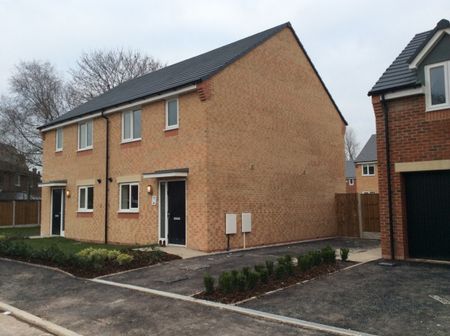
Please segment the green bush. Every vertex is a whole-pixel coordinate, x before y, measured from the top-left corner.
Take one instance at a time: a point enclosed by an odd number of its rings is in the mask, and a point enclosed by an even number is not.
[[[214,288],[215,280],[211,275],[207,274],[205,274],[203,280],[206,294],[211,294],[214,292]]]
[[[341,248],[340,251],[341,260],[343,261],[347,261],[349,253],[349,249],[347,248]]]
[[[261,269],[259,272],[258,271],[260,278],[261,282],[265,284],[266,283],[268,283],[269,277],[269,276],[268,272],[266,268]]]
[[[322,259],[324,263],[334,263],[336,260],[336,255],[335,250],[330,246],[324,247],[326,248],[321,249],[321,253]]]
[[[274,262],[270,260],[266,260],[265,263],[266,268],[269,276],[273,274],[274,270]]]
[[[231,273],[226,271],[227,272],[223,272],[219,277],[218,282],[218,286],[221,291],[225,293],[230,293],[233,289],[233,283]]]
[[[132,262],[134,258],[133,256],[125,253],[119,253],[114,261],[120,265],[122,265],[120,266],[126,265]]]
[[[236,279],[236,287],[235,287],[237,290],[242,292],[246,290],[247,282],[247,278],[242,272],[238,272]]]
[[[278,263],[275,267],[274,272],[275,276],[277,279],[281,279],[285,277],[286,273],[287,273],[285,268],[285,264],[281,263]]]
[[[251,270],[248,274],[247,278],[246,276],[247,282],[246,286],[248,290],[250,290],[254,289],[257,285],[259,281],[260,275],[259,277],[259,273],[252,271]]]
[[[229,273],[231,274],[232,288],[233,292],[235,290],[237,290],[238,286],[238,276],[240,272],[237,270],[233,270]]]
[[[313,265],[313,263],[312,256],[309,254],[305,254],[307,255],[302,255],[298,257],[298,266],[301,271],[306,271],[310,269]]]
[[[254,266],[254,270],[259,273],[266,268],[265,267],[265,266],[261,264],[258,264]]]
[[[242,269],[242,273],[243,273],[245,277],[249,277],[248,276],[251,270],[250,267],[243,267]]]
[[[311,263],[311,267],[320,265],[322,262],[322,252],[319,250],[315,251],[311,251],[307,254],[310,256]]]
[[[6,236],[4,235],[0,235],[0,242],[2,240],[6,240]]]

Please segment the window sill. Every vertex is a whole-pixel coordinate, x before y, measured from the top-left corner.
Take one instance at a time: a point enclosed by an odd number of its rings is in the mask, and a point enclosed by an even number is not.
[[[62,149],[59,149],[55,150],[55,153],[60,153],[64,150]]]
[[[130,143],[139,142],[143,139],[141,138],[138,138],[134,139],[128,139],[126,140],[122,139],[121,144],[126,144]]]
[[[77,152],[81,152],[88,151],[93,149],[93,146],[89,146],[91,147],[81,148],[80,150],[80,147],[77,151]]]
[[[427,106],[425,110],[427,112],[432,112],[436,111],[445,110],[450,108],[450,104],[444,104],[446,105],[431,106]]]
[[[166,127],[163,131],[165,132],[170,131],[177,130],[179,129],[179,125],[174,126]]]
[[[377,175],[373,174],[369,174],[371,175],[360,175],[363,177],[374,177]]]
[[[119,214],[127,214],[131,213],[132,214],[139,213],[139,210],[120,210],[116,212]]]

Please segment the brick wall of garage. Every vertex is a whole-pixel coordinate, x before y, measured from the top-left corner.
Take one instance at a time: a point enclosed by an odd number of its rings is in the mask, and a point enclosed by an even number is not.
[[[403,259],[408,257],[408,248],[403,179],[401,173],[395,173],[395,163],[421,161],[446,160],[450,159],[450,110],[444,110],[432,112],[425,112],[425,95],[416,95],[408,97],[398,98],[387,102],[389,113],[390,154],[392,164],[390,172],[392,180],[392,189],[395,253],[397,258]],[[386,150],[383,111],[379,96],[372,96],[372,102],[376,118],[377,142],[377,152],[379,171],[379,185],[380,217],[382,252],[384,258],[390,258],[390,239],[386,165]]]
[[[212,97],[208,102],[208,245],[210,250],[220,250],[226,248],[225,223],[225,213],[251,212],[253,217],[253,230],[246,238],[247,246],[275,243],[337,235],[334,211],[334,193],[345,191],[343,140],[344,124],[290,30],[285,29],[211,79]],[[243,247],[243,236],[238,234],[231,239],[231,247]],[[238,232],[241,224],[238,219]]]

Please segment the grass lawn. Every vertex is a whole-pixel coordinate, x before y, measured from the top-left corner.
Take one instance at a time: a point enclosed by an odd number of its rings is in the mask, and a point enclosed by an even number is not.
[[[66,255],[70,255],[75,254],[80,251],[89,247],[111,249],[115,249],[120,250],[126,248],[135,247],[137,246],[114,245],[110,245],[100,244],[81,242],[61,237],[53,237],[51,238],[27,239],[21,240],[28,246],[35,250],[41,250],[50,246],[55,245],[61,249]]]
[[[0,228],[0,236],[15,237],[23,237],[38,236],[40,233],[40,228],[41,227],[38,226],[34,227],[25,227],[5,228]]]

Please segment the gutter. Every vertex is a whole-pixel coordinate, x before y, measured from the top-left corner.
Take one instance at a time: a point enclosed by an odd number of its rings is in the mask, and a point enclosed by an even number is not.
[[[384,119],[385,146],[386,152],[386,166],[387,180],[388,202],[389,224],[390,237],[390,241],[391,259],[395,261],[395,254],[394,231],[393,215],[392,192],[391,165],[390,152],[390,143],[389,128],[388,107],[386,99],[383,93],[380,98],[382,106]]]
[[[105,138],[106,136],[105,143],[105,195],[104,218],[104,244],[108,244],[108,211],[109,189],[109,184],[110,180],[109,173],[109,118],[104,115],[104,111],[102,111],[101,116],[105,121]]]

